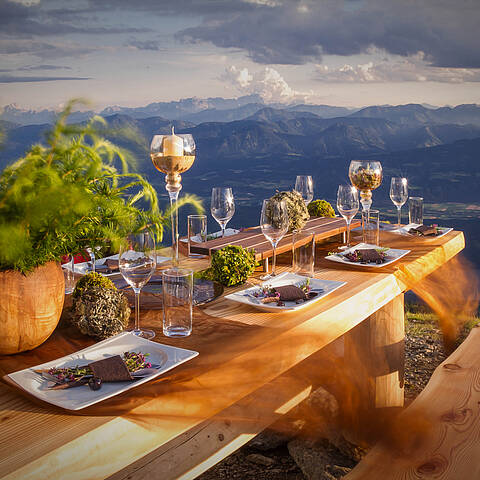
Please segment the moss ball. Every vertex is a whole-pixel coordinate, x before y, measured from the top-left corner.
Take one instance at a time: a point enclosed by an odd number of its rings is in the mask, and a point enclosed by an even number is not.
[[[333,208],[329,202],[322,199],[318,199],[311,202],[308,206],[308,211],[311,216],[318,217],[335,217],[335,212]]]
[[[289,219],[289,231],[300,231],[305,225],[310,216],[302,196],[297,191],[294,190],[290,191],[286,191],[278,192],[269,199],[272,200],[285,200],[287,207]]]

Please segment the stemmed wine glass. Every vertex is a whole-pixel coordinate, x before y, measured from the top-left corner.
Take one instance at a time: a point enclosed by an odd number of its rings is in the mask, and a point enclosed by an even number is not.
[[[343,248],[350,248],[350,225],[352,220],[358,211],[359,209],[359,204],[358,193],[356,188],[350,185],[339,185],[337,193],[337,209],[341,215],[345,220],[347,225],[347,229],[346,244]]]
[[[313,199],[313,181],[311,176],[300,175],[296,177],[295,190],[301,195],[304,200],[307,206]]]
[[[119,252],[119,269],[126,282],[131,286],[135,293],[135,325],[132,333],[138,336],[149,339],[155,337],[155,332],[151,330],[144,330],[140,329],[139,321],[140,311],[140,292],[142,288],[149,280],[156,269],[157,261],[155,250],[155,242],[153,236],[147,232],[136,234],[132,234],[125,238],[121,245]]]
[[[398,177],[391,177],[390,193],[390,197],[392,201],[397,208],[398,214],[398,225],[401,226],[401,209],[403,205],[404,205],[408,198],[408,182],[406,178]]]
[[[212,189],[211,200],[211,213],[214,218],[219,224],[222,230],[222,237],[225,237],[225,228],[227,224],[233,216],[235,211],[235,203],[231,187],[215,187]]]
[[[275,270],[276,264],[276,248],[279,242],[284,236],[287,233],[289,225],[289,220],[287,206],[285,200],[270,200],[263,200],[260,222],[261,230],[267,240],[269,240],[273,248],[273,259],[272,272],[262,277],[262,280],[276,276]]]

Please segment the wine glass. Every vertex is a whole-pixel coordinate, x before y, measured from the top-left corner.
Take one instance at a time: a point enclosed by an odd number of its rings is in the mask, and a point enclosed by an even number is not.
[[[262,280],[271,278],[276,276],[275,270],[276,264],[276,248],[279,242],[284,236],[288,230],[289,224],[289,220],[287,206],[285,200],[275,200],[269,199],[267,200],[263,200],[260,222],[261,230],[267,240],[269,240],[273,248],[273,262],[271,274],[263,276]]]
[[[95,273],[96,271],[95,264],[96,266],[96,259],[94,249],[90,247],[86,247],[85,250],[88,253],[90,257],[90,262],[88,262],[87,269],[88,272],[91,273]]]
[[[356,188],[350,185],[339,185],[337,193],[337,209],[341,215],[345,220],[347,225],[347,229],[346,244],[343,248],[350,248],[350,225],[352,220],[358,211],[359,209],[359,204],[358,193]]]
[[[398,214],[398,225],[401,226],[401,209],[403,205],[404,205],[408,198],[408,182],[406,178],[396,177],[391,177],[390,193],[390,197],[392,201],[397,208]]]
[[[139,321],[140,311],[140,292],[143,286],[148,282],[156,268],[157,260],[155,252],[155,242],[153,236],[146,232],[129,235],[122,243],[119,252],[119,269],[126,282],[131,286],[135,293],[135,325],[132,334],[148,339],[153,338],[156,334],[151,330],[144,330],[140,329]]]
[[[212,189],[211,200],[211,213],[213,217],[219,224],[222,230],[222,237],[225,237],[225,228],[227,224],[233,216],[235,211],[235,203],[231,187],[215,187]]]
[[[294,189],[301,195],[304,200],[306,205],[307,205],[312,201],[313,197],[313,181],[311,176],[300,175],[296,177],[295,187]]]
[[[362,205],[364,211],[368,211],[370,209],[372,202],[372,190],[373,190],[379,187],[382,181],[382,167],[380,162],[367,160],[351,160],[349,168],[349,177],[352,184],[355,187],[360,191],[360,197]]]

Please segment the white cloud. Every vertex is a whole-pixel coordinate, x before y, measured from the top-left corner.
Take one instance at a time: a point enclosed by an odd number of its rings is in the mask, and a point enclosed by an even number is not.
[[[386,58],[380,61],[376,62],[371,61],[367,63],[354,65],[346,64],[340,67],[334,68],[330,68],[326,65],[316,65],[315,79],[325,82],[355,83],[390,82],[436,82],[447,83],[480,82],[480,69],[454,68],[443,68],[430,66],[425,60],[425,55],[421,52],[405,58],[395,59]]]
[[[250,73],[247,67],[240,69],[234,66],[226,67],[226,69],[219,79],[229,84],[242,94],[257,94],[261,96],[266,103],[288,103],[304,101],[309,94],[300,92],[292,89],[278,71],[270,67],[265,68],[256,72]]]

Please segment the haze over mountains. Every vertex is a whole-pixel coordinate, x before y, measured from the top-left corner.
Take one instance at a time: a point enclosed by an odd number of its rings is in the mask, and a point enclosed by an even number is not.
[[[148,144],[155,133],[170,133],[172,124],[177,132],[192,133],[197,144],[197,158],[191,170],[182,176],[184,190],[207,199],[213,185],[228,185],[233,187],[239,207],[234,218],[238,227],[251,223],[252,211],[256,219],[259,202],[278,189],[292,188],[296,174],[311,174],[314,178],[316,196],[334,201],[338,184],[347,182],[348,163],[353,158],[370,158],[380,160],[384,167],[384,183],[374,194],[374,204],[392,209],[388,193],[390,176],[399,175],[408,177],[411,195],[422,195],[429,204],[455,203],[464,205],[451,216],[457,227],[471,232],[469,248],[480,265],[480,246],[479,197],[480,173],[478,154],[480,147],[480,105],[461,105],[454,107],[429,108],[418,104],[395,106],[373,106],[354,111],[345,108],[320,105],[264,105],[255,95],[233,99],[188,99],[177,102],[160,102],[137,108],[109,107],[102,112],[112,129],[128,126],[138,131],[139,144],[123,139],[114,139],[134,152],[138,162],[138,168],[156,187],[161,195],[164,191],[163,175],[158,173],[149,160]],[[0,127],[7,135],[0,155],[0,168],[23,155],[29,146],[42,140],[55,116],[52,111],[34,112],[8,107],[1,116]],[[78,122],[86,120],[94,112],[77,112],[71,119]],[[459,214],[462,207],[467,214]]]

